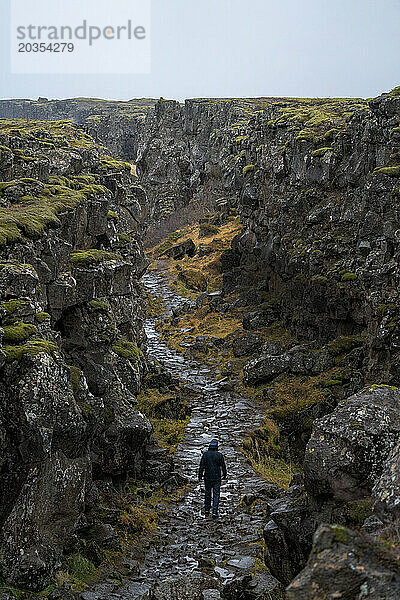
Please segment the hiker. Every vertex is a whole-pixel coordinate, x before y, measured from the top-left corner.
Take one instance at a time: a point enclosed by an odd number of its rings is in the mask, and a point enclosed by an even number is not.
[[[204,475],[205,486],[205,516],[209,516],[211,507],[211,494],[213,495],[212,510],[212,514],[213,518],[218,517],[218,512],[220,495],[221,477],[221,470],[224,480],[227,476],[227,472],[224,458],[222,453],[218,452],[218,440],[212,440],[209,445],[208,451],[204,452],[201,459],[198,476],[200,482]]]

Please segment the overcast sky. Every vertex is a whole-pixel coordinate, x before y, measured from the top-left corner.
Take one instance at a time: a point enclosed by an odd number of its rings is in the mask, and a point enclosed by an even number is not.
[[[40,96],[55,98],[82,96],[122,99],[137,97],[158,97],[183,99],[187,97],[302,96],[346,96],[369,97],[377,95],[400,84],[400,0],[152,0],[152,66],[150,75],[11,75],[9,63],[9,2],[14,0],[0,0],[2,6],[0,67],[1,71],[0,94],[2,98],[20,97],[33,98]],[[98,0],[99,4],[113,4],[112,0]],[[31,0],[37,5],[43,0]]]

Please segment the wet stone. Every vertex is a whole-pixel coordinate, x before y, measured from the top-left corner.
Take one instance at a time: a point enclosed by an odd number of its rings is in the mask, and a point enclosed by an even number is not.
[[[262,502],[250,518],[245,504],[240,504],[241,497],[268,499],[269,490],[272,498],[278,495],[277,491],[256,475],[239,448],[242,440],[262,423],[264,416],[261,407],[237,394],[230,388],[228,380],[215,382],[215,371],[191,358],[185,358],[170,348],[163,342],[155,328],[155,319],[149,318],[145,325],[148,341],[149,359],[160,362],[164,369],[192,390],[191,417],[184,439],[174,455],[174,472],[185,478],[189,488],[179,502],[173,502],[160,517],[158,535],[161,543],[149,548],[140,568],[139,575],[103,592],[101,600],[130,600],[138,598],[145,600],[218,600],[220,587],[237,578],[239,574],[253,570],[262,528]],[[227,463],[228,479],[222,483],[219,519],[205,518],[203,512],[204,485],[197,482],[197,472],[202,452],[214,436],[218,438]],[[143,285],[148,291],[163,298],[168,314],[178,310],[188,302],[170,289],[166,280],[153,272],[143,276]],[[82,600],[100,600],[100,595],[89,589],[85,594],[95,594]],[[209,575],[201,573],[203,568]]]

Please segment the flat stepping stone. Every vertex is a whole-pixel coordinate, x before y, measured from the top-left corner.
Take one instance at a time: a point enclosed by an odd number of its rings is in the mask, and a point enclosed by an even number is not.
[[[252,556],[242,556],[240,555],[233,558],[226,562],[230,566],[243,570],[250,570],[254,567],[256,558]]]

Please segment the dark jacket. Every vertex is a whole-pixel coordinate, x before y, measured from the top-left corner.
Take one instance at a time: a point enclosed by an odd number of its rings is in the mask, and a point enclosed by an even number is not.
[[[201,459],[198,476],[200,481],[204,476],[204,480],[215,481],[221,481],[221,470],[224,478],[227,476],[227,472],[225,463],[224,458],[222,454],[216,450],[209,450],[204,452]]]

